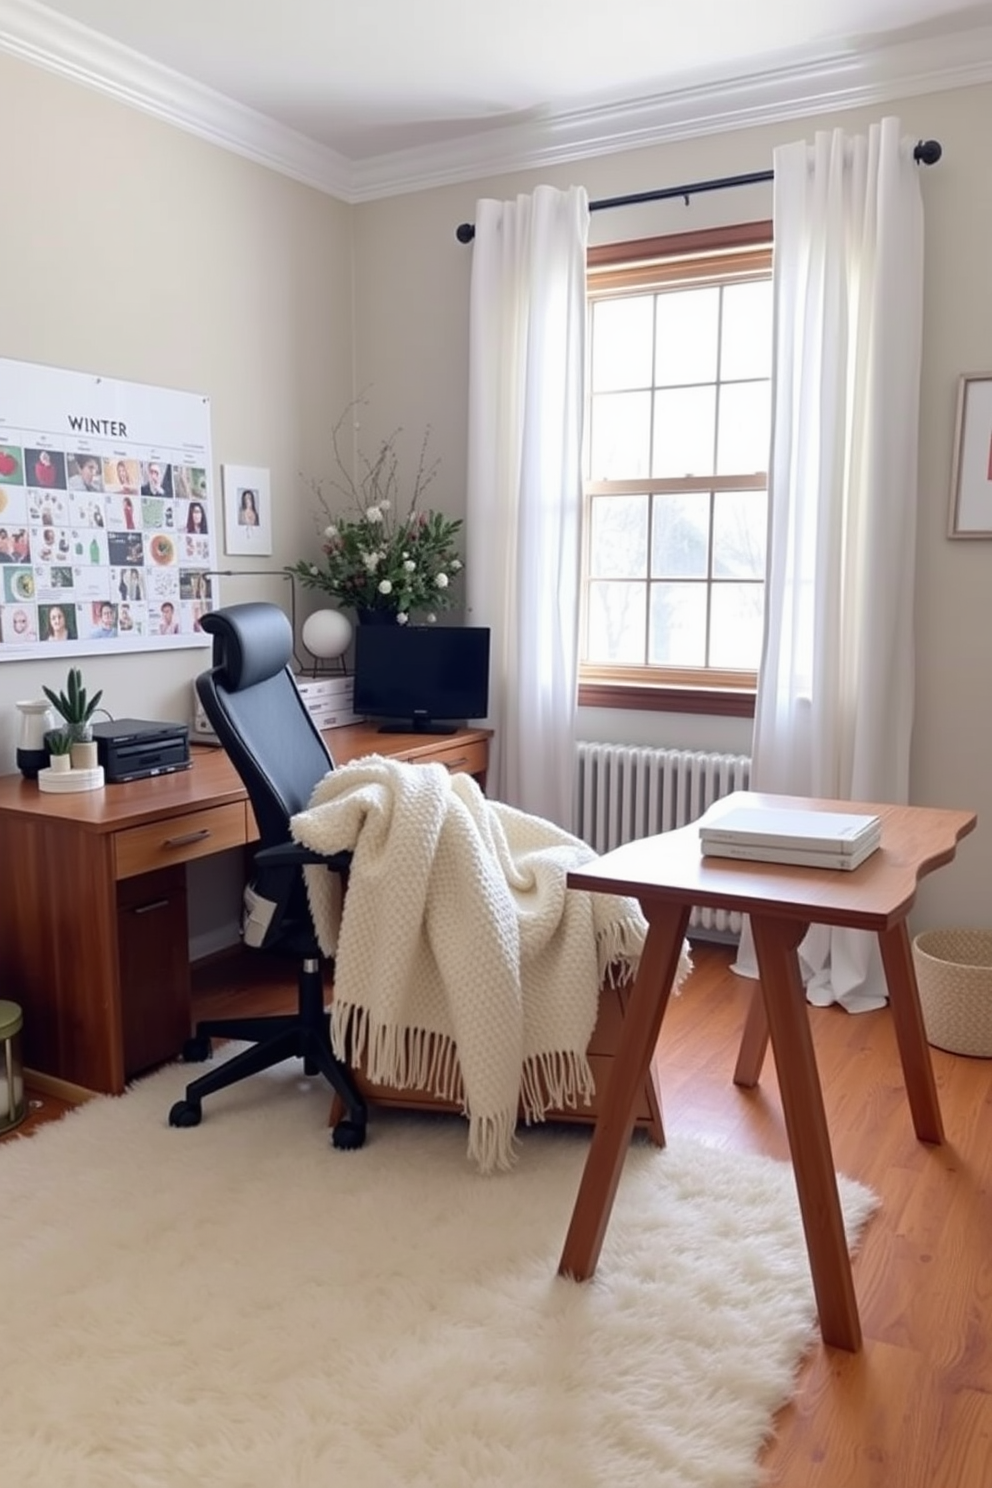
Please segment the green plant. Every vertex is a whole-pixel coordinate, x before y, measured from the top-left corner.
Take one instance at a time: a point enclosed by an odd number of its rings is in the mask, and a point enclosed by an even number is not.
[[[102,698],[102,689],[89,698],[83,683],[80,669],[74,667],[69,670],[65,691],[57,693],[45,685],[42,690],[54,709],[65,721],[71,739],[80,740],[90,736],[90,721]]]
[[[463,568],[455,540],[463,522],[420,507],[421,499],[436,474],[439,462],[426,463],[430,429],[426,429],[405,516],[396,510],[400,485],[396,444],[399,428],[382,442],[373,460],[356,452],[361,474],[354,481],[341,456],[339,440],[345,422],[363,400],[347,406],[331,432],[337,473],[327,484],[350,502],[351,511],[337,512],[319,480],[310,482],[318,503],[317,523],[322,529],[322,563],[300,560],[285,571],[305,587],[319,589],[358,611],[389,611],[401,625],[408,622],[411,611],[426,611],[429,621],[435,611],[448,608],[456,601],[451,586]]]
[[[55,755],[66,755],[70,753],[73,741],[72,736],[68,729],[55,729],[47,731],[44,736],[45,745],[50,756]]]

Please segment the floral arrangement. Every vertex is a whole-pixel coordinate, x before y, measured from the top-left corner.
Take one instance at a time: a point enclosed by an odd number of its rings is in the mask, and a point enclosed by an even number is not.
[[[398,511],[400,485],[396,444],[399,428],[381,443],[372,460],[358,451],[359,476],[353,479],[342,459],[338,442],[345,422],[363,400],[357,400],[346,408],[331,433],[338,476],[329,480],[329,487],[347,500],[350,509],[337,511],[319,480],[310,482],[319,507],[318,524],[322,529],[322,562],[299,561],[285,570],[305,587],[319,589],[359,612],[384,612],[406,625],[413,611],[424,611],[430,624],[438,610],[449,608],[456,600],[451,587],[463,568],[455,538],[463,523],[422,507],[422,497],[437,473],[439,460],[427,465],[428,428],[424,434],[418,466],[405,513]]]

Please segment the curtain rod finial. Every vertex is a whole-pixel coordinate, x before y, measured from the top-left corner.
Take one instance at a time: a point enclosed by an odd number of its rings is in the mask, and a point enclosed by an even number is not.
[[[917,162],[929,165],[936,164],[942,157],[942,148],[939,142],[935,140],[921,141],[917,143],[914,152],[914,157]]]
[[[468,223],[462,223],[456,229],[456,237],[459,242],[463,244],[468,244],[474,239],[475,233],[475,229],[474,224]]]

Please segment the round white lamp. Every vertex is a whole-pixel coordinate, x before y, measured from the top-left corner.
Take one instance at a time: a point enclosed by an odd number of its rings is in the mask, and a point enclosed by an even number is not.
[[[341,658],[347,650],[352,638],[352,624],[346,615],[335,609],[322,609],[313,613],[304,621],[301,632],[302,642],[308,652],[319,661],[329,661]]]

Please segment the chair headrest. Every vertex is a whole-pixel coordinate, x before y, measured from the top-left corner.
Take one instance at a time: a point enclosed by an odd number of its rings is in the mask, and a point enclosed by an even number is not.
[[[201,621],[202,629],[213,636],[213,667],[218,682],[229,692],[237,692],[256,685],[284,670],[293,656],[293,632],[288,618],[278,606],[263,602],[247,602],[208,612]]]

